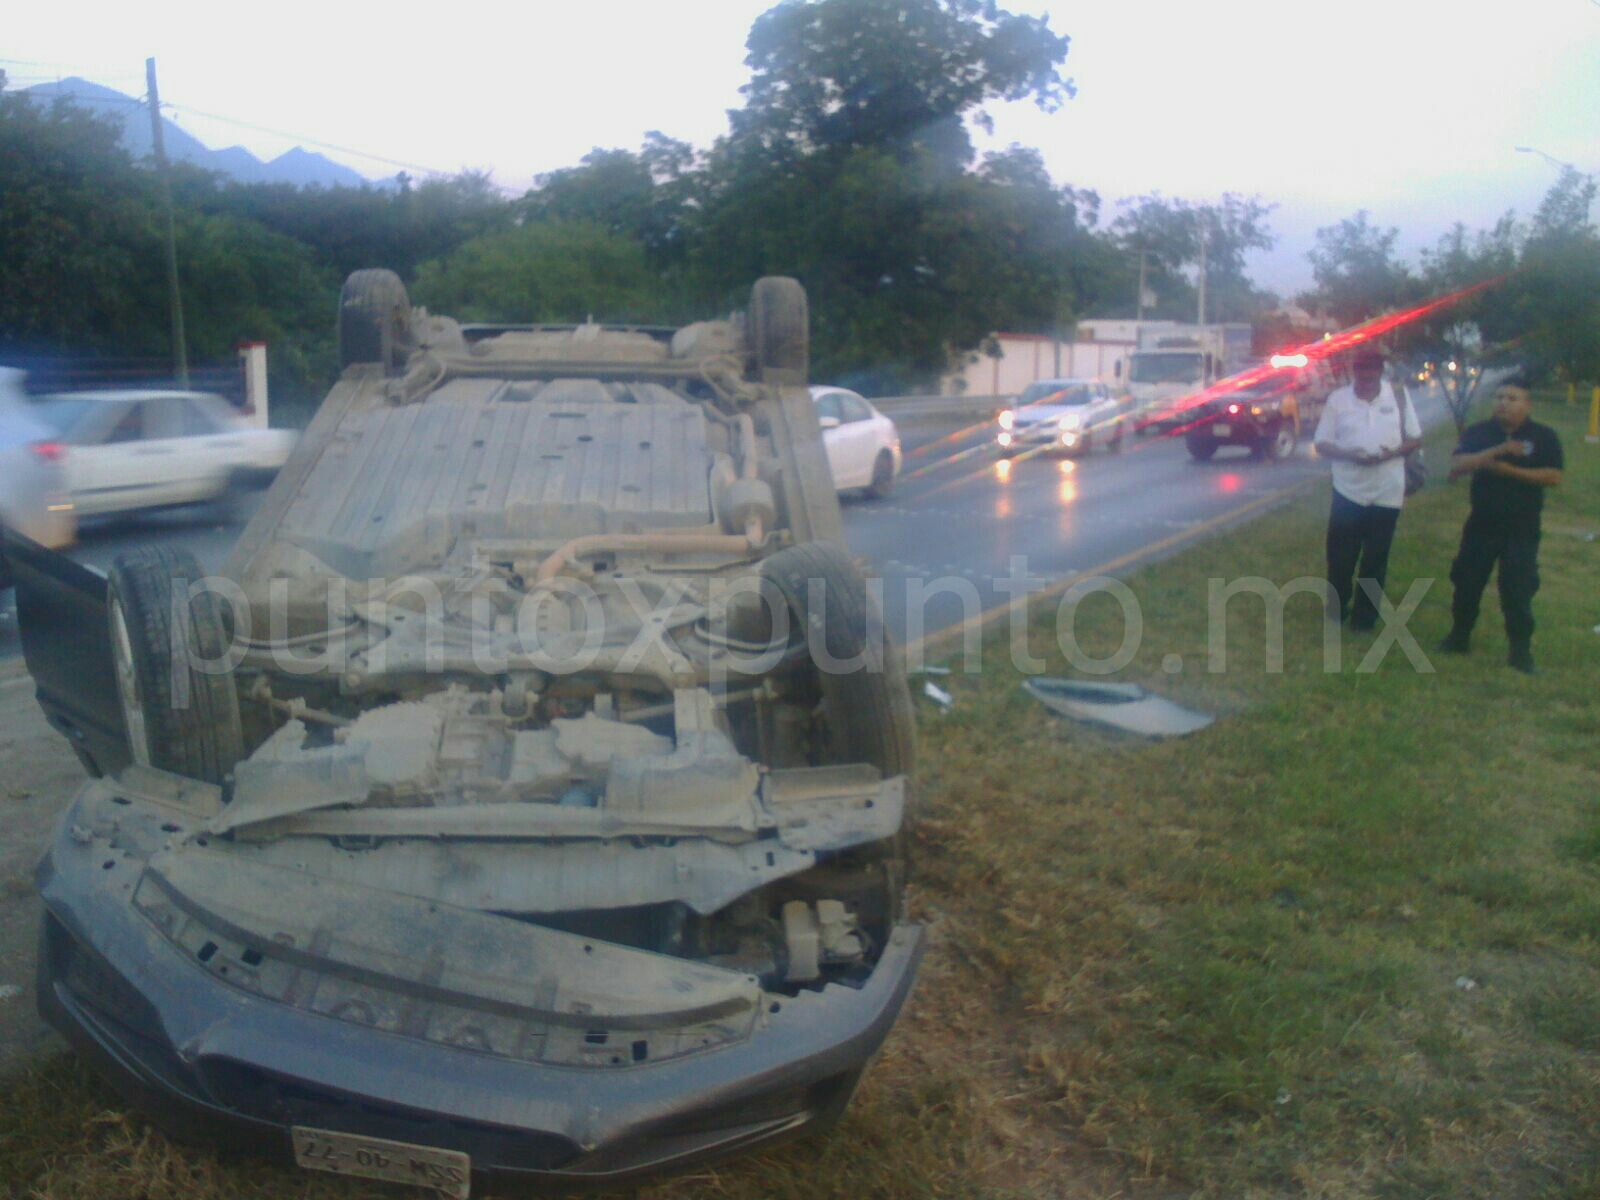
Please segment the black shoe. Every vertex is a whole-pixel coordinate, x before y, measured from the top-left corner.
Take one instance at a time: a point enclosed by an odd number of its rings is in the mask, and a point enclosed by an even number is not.
[[[1436,644],[1436,650],[1441,653],[1463,655],[1470,653],[1469,635],[1457,631],[1453,631]]]
[[[1508,665],[1513,669],[1530,676],[1538,673],[1530,649],[1513,649],[1508,658]]]

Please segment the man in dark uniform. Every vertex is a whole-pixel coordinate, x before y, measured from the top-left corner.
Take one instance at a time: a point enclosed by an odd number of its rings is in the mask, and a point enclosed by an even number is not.
[[[1454,454],[1449,478],[1471,473],[1470,511],[1450,576],[1454,587],[1452,630],[1438,648],[1447,653],[1467,653],[1483,590],[1498,560],[1498,587],[1510,649],[1508,665],[1527,674],[1535,673],[1530,643],[1534,627],[1532,600],[1539,586],[1537,557],[1544,490],[1562,483],[1563,453],[1556,431],[1530,419],[1531,403],[1526,381],[1516,376],[1496,388],[1494,418],[1467,427]]]

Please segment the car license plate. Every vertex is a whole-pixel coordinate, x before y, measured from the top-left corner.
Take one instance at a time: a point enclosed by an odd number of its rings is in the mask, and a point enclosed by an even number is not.
[[[1224,423],[1213,423],[1211,430],[1212,437],[1220,439],[1231,436],[1231,426]]]
[[[464,1153],[376,1138],[294,1126],[291,1130],[298,1164],[305,1168],[429,1188],[453,1200],[468,1200],[470,1189],[470,1157]]]

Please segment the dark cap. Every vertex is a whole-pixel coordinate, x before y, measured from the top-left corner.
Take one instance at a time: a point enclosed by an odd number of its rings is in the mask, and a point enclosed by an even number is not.
[[[1386,361],[1383,352],[1375,347],[1365,347],[1355,352],[1352,363],[1353,368],[1382,368]]]

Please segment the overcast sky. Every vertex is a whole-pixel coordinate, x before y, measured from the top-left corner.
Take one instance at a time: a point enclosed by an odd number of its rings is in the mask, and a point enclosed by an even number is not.
[[[1257,281],[1288,294],[1311,283],[1305,256],[1316,228],[1366,207],[1381,224],[1399,226],[1408,256],[1458,218],[1482,226],[1507,208],[1530,213],[1557,173],[1544,159],[1512,150],[1525,144],[1591,171],[1600,170],[1600,0],[1531,0],[1491,5],[1431,0],[1275,0],[1116,0],[1110,3],[1015,3],[1012,10],[1048,14],[1053,28],[1073,38],[1065,69],[1079,94],[1049,116],[1026,104],[996,107],[993,143],[1037,146],[1056,180],[1099,190],[1112,216],[1116,199],[1152,191],[1201,201],[1231,190],[1274,201],[1279,246],[1251,263]],[[593,146],[636,148],[650,128],[703,147],[726,129],[726,110],[740,106],[747,29],[770,0],[614,0],[594,5],[484,2],[400,9],[287,0],[254,12],[205,0],[168,0],[150,7],[90,0],[76,5],[17,5],[6,19],[0,61],[16,88],[72,74],[142,96],[144,58],[154,54],[169,115],[211,147],[241,144],[265,159],[303,143],[376,178],[402,164],[445,171],[486,168],[501,185],[520,191],[539,172],[574,164]],[[311,145],[312,139],[377,158]]]

